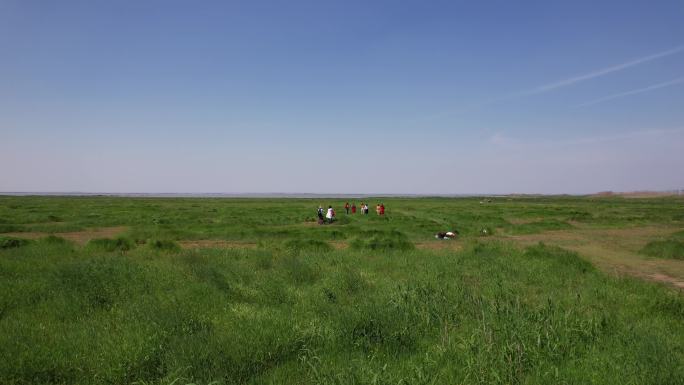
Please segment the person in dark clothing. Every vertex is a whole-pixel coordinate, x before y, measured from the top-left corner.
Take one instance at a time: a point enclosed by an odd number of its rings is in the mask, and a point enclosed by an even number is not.
[[[318,219],[318,224],[323,224],[324,222],[324,212],[322,206],[319,206],[317,213]]]
[[[346,202],[345,206],[344,207],[347,215],[349,214],[350,206],[349,202]]]

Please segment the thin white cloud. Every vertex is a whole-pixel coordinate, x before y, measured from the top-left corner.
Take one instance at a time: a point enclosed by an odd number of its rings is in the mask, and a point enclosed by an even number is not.
[[[646,87],[638,89],[622,92],[592,100],[578,105],[575,107],[583,107],[593,105],[614,99],[633,95],[658,89],[672,86],[684,83],[684,77],[676,79],[656,84]]]
[[[684,51],[684,45],[681,45],[668,50],[642,57],[620,64],[587,73],[544,85],[523,93],[521,95],[530,95],[542,93],[568,86],[587,80],[595,78],[619,71],[648,62]]]
[[[477,103],[464,106],[457,110],[449,110],[418,118],[408,123],[418,123],[430,120],[434,120],[457,115],[469,112],[491,105],[528,96],[539,94],[555,90],[559,88],[570,86],[577,83],[606,75],[648,62],[675,54],[684,51],[684,44],[670,49],[628,61],[624,63],[597,70],[581,75],[576,76],[537,87],[533,89],[509,94],[493,98]]]

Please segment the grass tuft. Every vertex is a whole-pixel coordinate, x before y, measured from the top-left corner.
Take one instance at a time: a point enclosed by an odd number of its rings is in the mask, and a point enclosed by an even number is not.
[[[148,247],[154,250],[163,251],[178,251],[182,249],[179,244],[172,240],[157,240],[159,239],[147,242]]]
[[[126,251],[131,250],[134,246],[134,242],[127,238],[119,237],[114,239],[108,238],[103,238],[93,239],[88,242],[88,246],[97,249],[109,252],[120,251]]]
[[[684,241],[673,239],[657,241],[651,241],[639,251],[643,254],[651,257],[669,259],[684,260]]]
[[[29,244],[31,242],[30,241],[26,239],[10,237],[0,236],[0,249],[5,249],[18,248]]]

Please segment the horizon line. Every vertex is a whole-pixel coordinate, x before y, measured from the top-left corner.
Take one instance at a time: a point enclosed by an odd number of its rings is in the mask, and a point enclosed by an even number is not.
[[[218,192],[94,192],[72,191],[0,191],[0,196],[56,196],[73,197],[84,196],[135,197],[157,197],[218,198],[222,197],[231,198],[376,198],[385,197],[389,198],[416,197],[477,197],[486,196],[490,197],[533,196],[587,196],[605,194],[619,195],[644,193],[657,194],[684,195],[684,188],[678,189],[617,191],[607,190],[579,193],[542,193],[538,192],[480,193],[320,193],[298,192],[254,192],[240,193]]]

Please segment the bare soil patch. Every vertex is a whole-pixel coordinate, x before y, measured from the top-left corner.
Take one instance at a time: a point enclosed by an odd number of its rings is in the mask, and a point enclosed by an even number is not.
[[[116,226],[114,227],[109,227],[72,232],[49,233],[43,232],[24,232],[4,233],[3,235],[19,238],[30,239],[38,239],[53,235],[72,241],[80,245],[85,245],[90,239],[105,238],[113,238],[125,232],[128,228],[124,226]]]
[[[348,243],[345,241],[333,241],[329,243],[334,249],[339,250],[345,249],[349,247]]]

